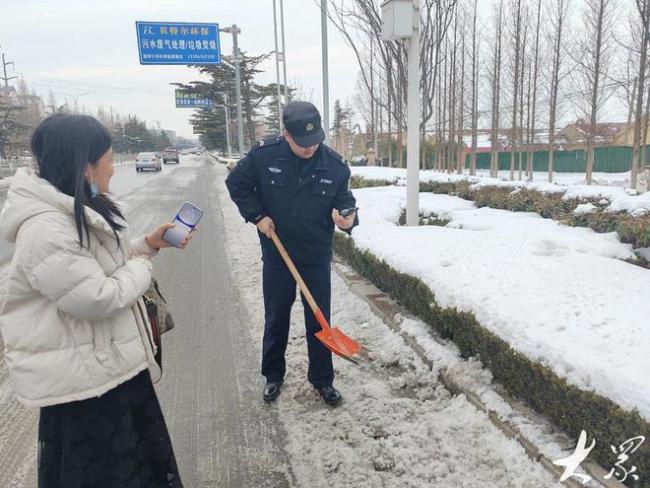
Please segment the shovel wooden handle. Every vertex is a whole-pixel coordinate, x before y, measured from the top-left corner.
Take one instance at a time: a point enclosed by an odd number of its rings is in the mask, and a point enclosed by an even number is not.
[[[304,281],[298,271],[284,246],[277,235],[274,230],[271,230],[271,238],[298,285],[300,289],[310,306],[314,314],[319,315],[320,310],[317,304]]]

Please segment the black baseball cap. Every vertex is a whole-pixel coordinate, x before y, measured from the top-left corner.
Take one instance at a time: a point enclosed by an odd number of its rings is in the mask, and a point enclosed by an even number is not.
[[[325,134],[322,128],[321,121],[321,116],[317,108],[310,102],[291,102],[284,108],[283,119],[284,126],[298,145],[304,148],[310,147],[322,143],[325,139]]]

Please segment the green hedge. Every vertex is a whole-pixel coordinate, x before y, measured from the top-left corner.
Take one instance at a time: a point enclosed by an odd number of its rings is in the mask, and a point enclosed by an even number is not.
[[[503,385],[510,395],[526,402],[534,409],[547,417],[575,440],[583,429],[588,433],[590,439],[595,437],[597,443],[589,458],[597,461],[606,469],[610,469],[617,460],[610,449],[610,444],[618,446],[621,442],[642,434],[650,441],[650,425],[636,411],[627,412],[611,401],[592,392],[583,391],[569,384],[550,370],[514,350],[504,341],[480,325],[472,314],[454,309],[444,309],[439,307],[431,290],[419,279],[397,271],[368,252],[357,249],[352,239],[337,232],[334,243],[335,251],[355,269],[412,313],[434,328],[439,335],[452,340],[458,347],[463,358],[476,357],[492,372],[495,381]],[[627,485],[635,488],[650,487],[650,442],[646,442],[629,460],[627,467],[636,466],[642,479]]]

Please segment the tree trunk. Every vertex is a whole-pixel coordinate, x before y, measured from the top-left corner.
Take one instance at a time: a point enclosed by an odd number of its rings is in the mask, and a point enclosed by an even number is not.
[[[553,67],[551,82],[551,97],[549,123],[549,148],[548,181],[553,182],[553,172],[555,141],[555,131],[557,115],[557,107],[560,72],[562,53],[562,37],[564,22],[566,14],[566,0],[556,0],[557,7],[556,30],[554,42]]]
[[[531,114],[530,118],[531,122],[530,127],[530,143],[527,164],[528,181],[533,181],[534,163],[534,154],[533,147],[535,144],[536,113],[537,91],[538,76],[539,56],[539,42],[541,22],[541,0],[538,0],[537,11],[537,17],[535,41],[534,56],[533,78],[532,101]]]
[[[464,101],[465,93],[465,64],[466,56],[465,33],[464,22],[461,36],[462,34],[461,53],[460,86],[460,94],[458,108],[458,119],[457,150],[457,174],[462,174],[465,166],[464,161],[465,150],[464,137],[464,119],[465,105]]]
[[[503,14],[503,6],[500,1],[497,20],[496,31],[497,38],[495,44],[492,79],[492,114],[491,145],[490,176],[495,178],[498,177],[499,161],[499,120],[500,98],[500,83],[501,61],[502,28]]]
[[[478,121],[478,88],[479,66],[479,50],[477,44],[477,12],[478,0],[474,1],[472,37],[472,98],[471,121],[471,146],[470,169],[470,176],[476,176],[476,162]]]
[[[646,0],[638,3],[641,20],[643,24],[642,33],[643,31],[638,77],[638,84],[636,104],[636,108],[633,147],[633,158],[631,172],[631,188],[636,190],[638,173],[646,168],[641,168],[641,153],[640,149],[641,143],[641,132],[643,112],[643,106],[646,76],[647,52],[650,40],[650,26],[648,25],[650,20],[650,0]]]
[[[515,56],[513,94],[512,128],[511,141],[510,174],[510,180],[514,180],[516,146],[517,134],[517,128],[519,93],[519,83],[521,54],[521,0],[516,0],[515,29],[514,50]]]

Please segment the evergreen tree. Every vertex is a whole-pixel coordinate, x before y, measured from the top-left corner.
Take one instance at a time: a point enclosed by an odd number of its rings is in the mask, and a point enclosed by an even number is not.
[[[270,99],[266,105],[267,114],[264,120],[266,128],[267,135],[271,136],[273,135],[280,134],[281,130],[280,120],[278,116],[278,105],[277,84],[273,83],[265,87],[265,90],[268,91]],[[295,88],[287,87],[289,103],[293,100],[296,90]],[[284,93],[284,85],[280,85],[281,92]]]
[[[255,122],[261,116],[260,109],[264,107],[264,103],[271,94],[268,87],[255,83],[255,76],[261,72],[259,65],[269,58],[269,54],[257,56],[248,56],[242,52],[240,65],[241,77],[242,112],[244,121],[244,145],[249,148],[255,139]],[[220,65],[208,65],[194,66],[199,72],[210,77],[210,81],[194,81],[187,84],[177,83],[171,83],[185,92],[212,99],[219,105],[223,104],[224,99],[221,93],[227,92],[230,106],[231,127],[236,127],[236,93],[234,83],[234,67],[231,56],[225,56]],[[202,139],[208,143],[205,147],[212,149],[218,148],[225,151],[227,146],[225,136],[225,120],[223,108],[217,108],[210,110],[201,110],[194,113],[190,121],[196,132],[204,136]],[[235,147],[236,135],[236,130],[232,130],[232,142]]]

